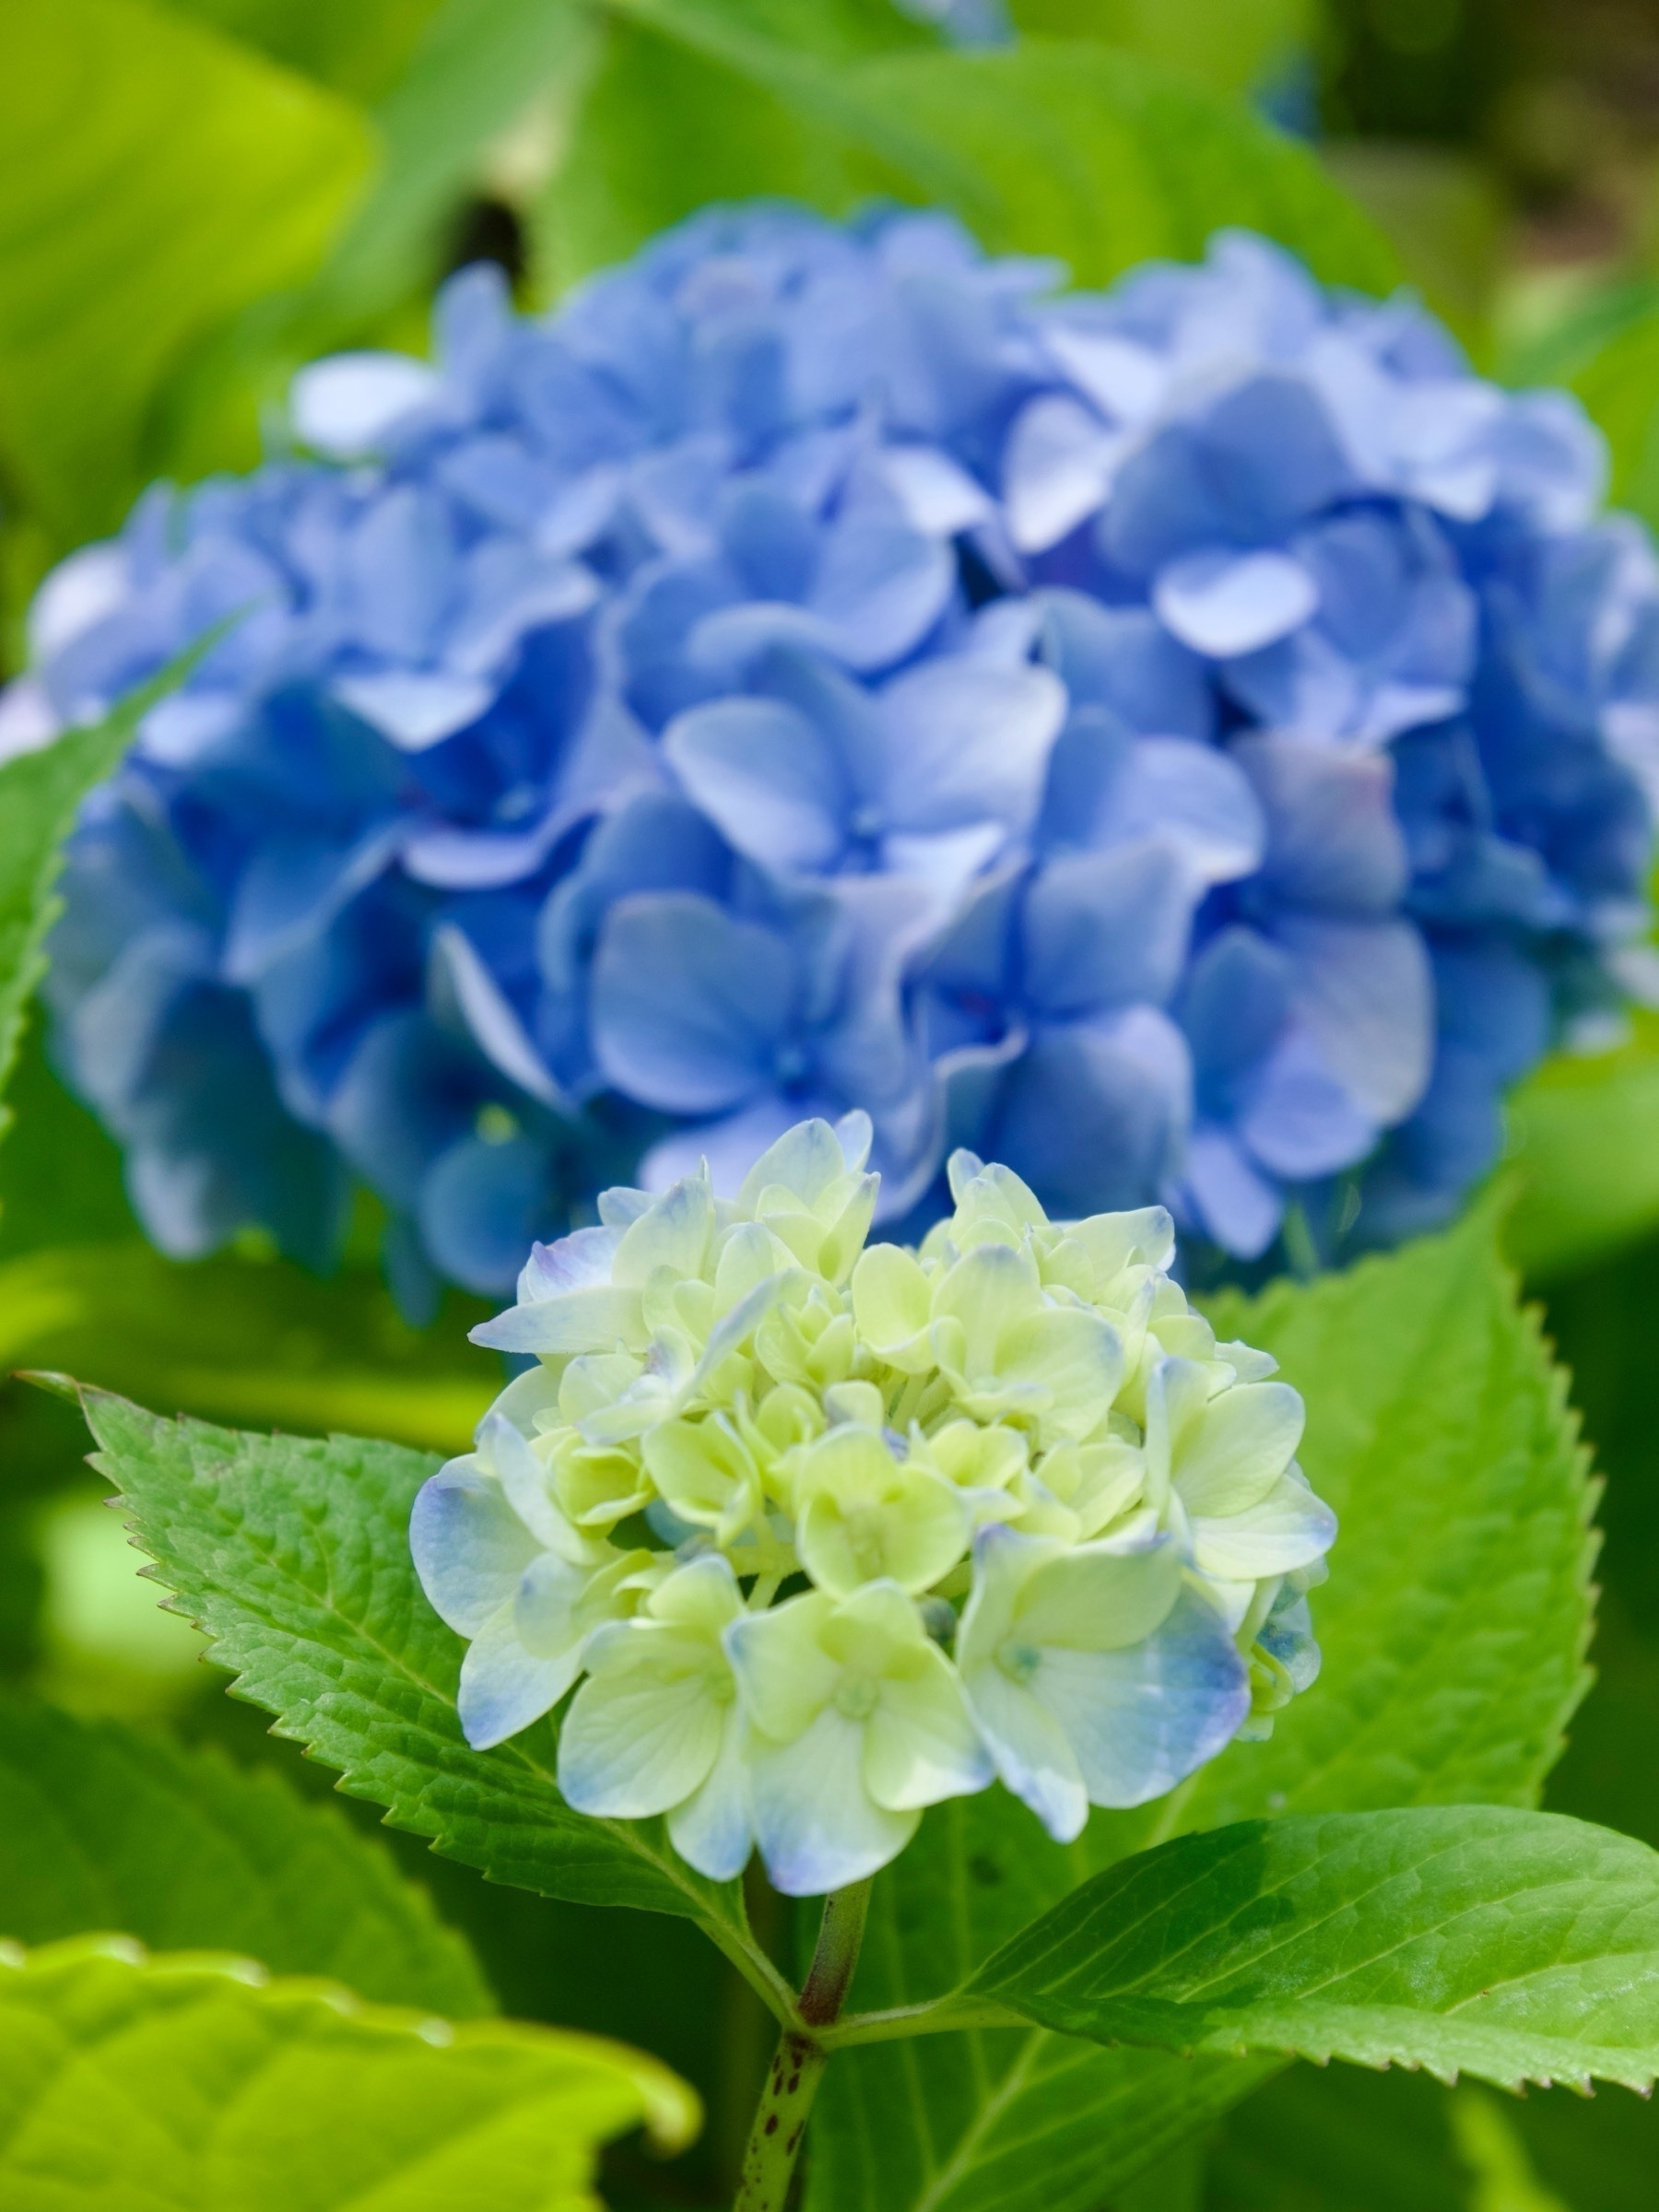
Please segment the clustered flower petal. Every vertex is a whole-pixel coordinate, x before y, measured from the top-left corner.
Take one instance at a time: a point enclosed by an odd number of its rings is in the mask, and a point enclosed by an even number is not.
[[[1059,1213],[1164,1201],[1191,1231],[1244,1259],[1265,1252],[1295,1202],[1319,1246],[1392,1238],[1443,1217],[1499,1148],[1500,1094],[1563,1031],[1606,1026],[1642,909],[1659,752],[1659,582],[1635,524],[1598,518],[1600,444],[1572,401],[1481,382],[1420,309],[1325,292],[1277,248],[1223,233],[1201,267],[1148,266],[1101,296],[1062,293],[1051,265],[985,257],[946,218],[891,212],[848,229],[783,206],[710,211],[538,320],[516,317],[492,272],[466,271],[439,299],[434,363],[363,354],[317,363],[296,382],[290,453],[246,479],[147,496],[119,542],[75,556],[36,602],[34,667],[0,707],[12,746],[106,707],[220,621],[227,626],[83,821],[52,978],[60,1060],[127,1147],[134,1196],[162,1245],[194,1253],[254,1220],[308,1256],[330,1249],[348,1172],[368,1180],[394,1216],[394,1279],[504,1289],[532,1233],[553,1234],[620,1174],[661,1189],[705,1156],[723,1193],[802,1113],[869,1112],[888,1218],[943,1205],[942,1163],[957,1143],[1005,1159]]]
[[[1135,1806],[1165,1793],[1242,1732],[1259,1734],[1319,1669],[1307,1604],[1336,1526],[1296,1465],[1303,1407],[1265,1355],[1217,1339],[1171,1277],[1172,1222],[1161,1207],[1053,1223],[1018,1176],[959,1150],[948,1164],[954,1207],[914,1251],[865,1241],[877,1197],[867,1115],[802,1122],[769,1147],[731,1200],[716,1194],[706,1161],[660,1194],[615,1188],[599,1198],[601,1224],[532,1253],[513,1307],[473,1332],[480,1343],[535,1358],[483,1420],[474,1452],[445,1465],[418,1494],[410,1531],[415,1561],[430,1603],[468,1642],[458,1692],[462,1726],[476,1747],[494,1747],[560,1704],[558,1781],[577,1810],[617,1819],[663,1816],[680,1855],[716,1880],[739,1874],[756,1844],[782,1891],[815,1895],[868,1876],[904,1848],[926,1806],[1003,1781],[1062,1842],[1080,1833],[1091,1806]]]

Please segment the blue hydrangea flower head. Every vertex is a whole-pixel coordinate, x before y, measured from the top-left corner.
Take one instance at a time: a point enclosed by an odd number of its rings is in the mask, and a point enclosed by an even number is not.
[[[0,701],[0,742],[30,744],[115,700],[218,622],[223,631],[89,807],[72,853],[51,991],[60,1063],[126,1146],[133,1194],[158,1241],[187,1253],[257,1220],[307,1258],[326,1256],[354,1176],[387,1203],[394,1277],[413,1303],[441,1276],[490,1292],[620,1174],[666,1187],[705,1156],[723,1193],[800,1116],[868,1112],[887,1214],[934,1218],[953,1146],[1003,1159],[1062,1215],[1164,1202],[1206,1243],[1245,1261],[1267,1253],[1294,1205],[1321,1245],[1391,1239],[1444,1218],[1500,1149],[1502,1092],[1558,1039],[1606,1028],[1643,909],[1659,754],[1659,577],[1637,526],[1600,513],[1600,444],[1571,401],[1484,383],[1418,307],[1329,292],[1264,241],[1222,233],[1199,266],[1149,265],[1102,295],[1066,293],[1053,265],[987,257],[947,218],[888,211],[844,228],[782,206],[709,210],[538,319],[517,315],[493,272],[465,271],[439,297],[431,361],[365,353],[316,363],[294,385],[290,446],[249,478],[147,495],[119,541],[72,557],[36,602],[33,667]]]

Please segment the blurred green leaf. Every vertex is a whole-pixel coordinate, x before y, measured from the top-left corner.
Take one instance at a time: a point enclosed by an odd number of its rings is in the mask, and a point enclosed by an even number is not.
[[[1446,2091],[1427,2076],[1396,2069],[1380,2073],[1343,2066],[1324,2069],[1299,2063],[1227,2114],[1209,2147],[1204,2212],[1468,2212],[1468,2174],[1460,2167],[1451,2133]]]
[[[1608,1052],[1582,1055],[1556,1054],[1536,1071],[1511,1100],[1512,1173],[1519,1192],[1505,1231],[1506,1247],[1529,1278],[1543,1281],[1635,1241],[1659,1223],[1659,1015],[1638,1009],[1629,1041]]]
[[[1100,284],[1148,255],[1196,255],[1218,226],[1242,223],[1282,240],[1326,278],[1386,290],[1398,274],[1391,251],[1305,149],[1180,77],[1100,45],[1028,40],[998,53],[895,53],[837,67],[807,58],[756,33],[742,12],[704,0],[612,0],[631,29],[618,31],[548,197],[542,248],[559,284],[618,257],[708,198],[747,193],[790,193],[838,213],[877,193],[952,208],[991,250],[1058,254],[1079,284]],[[735,110],[728,97],[734,78],[760,97]]]
[[[1469,154],[1429,145],[1353,138],[1328,142],[1323,149],[1327,166],[1394,246],[1405,272],[1483,367],[1491,353],[1490,316],[1502,269],[1507,241],[1508,209],[1499,179],[1488,166]]]
[[[1059,39],[1085,39],[1124,49],[1159,65],[1187,74],[1224,96],[1241,98],[1257,89],[1312,41],[1319,14],[1314,0],[1182,0],[1174,6],[1167,0],[1010,0],[1010,14],[1020,33]]]
[[[358,100],[372,100],[387,90],[403,70],[427,23],[442,5],[442,0],[353,0],[346,6],[334,0],[168,0],[172,12],[189,16],[257,49],[281,64]]]
[[[293,313],[303,330],[315,324],[335,331],[366,322],[430,276],[435,242],[467,189],[476,183],[481,149],[565,71],[580,70],[587,53],[588,17],[577,0],[444,0],[426,23],[404,70],[372,111],[386,151],[381,178]]]
[[[1571,386],[1608,441],[1611,459],[1610,497],[1618,503],[1632,510],[1652,524],[1659,525],[1659,313],[1643,315],[1615,335],[1572,373]]]
[[[1279,1283],[1253,1300],[1230,1296],[1210,1308],[1218,1331],[1270,1349],[1308,1403],[1303,1465],[1341,1522],[1330,1581],[1312,1599],[1324,1665],[1320,1682],[1278,1717],[1271,1742],[1236,1745],[1171,1797],[1135,1814],[1095,1813],[1082,1840],[1064,1852],[1000,1792],[935,1809],[908,1852],[877,1880],[855,2002],[876,2007],[935,1996],[1088,1874],[1175,1833],[1276,1812],[1479,1801],[1533,1805],[1586,1681],[1592,1490],[1564,1387],[1496,1249],[1496,1219],[1488,1209],[1452,1231],[1307,1285]],[[814,2131],[812,2212],[1094,2212],[1103,2195],[1261,2081],[1273,2062],[1183,2061],[1144,2052],[1096,2051],[1046,2035],[994,2030],[930,2039],[903,2053],[850,2051],[830,2073]]]
[[[424,1893],[398,1875],[382,1843],[358,1833],[336,1806],[303,1801],[273,1771],[241,1772],[214,1750],[185,1751],[109,1722],[88,1725],[47,1706],[0,1700],[0,1934],[33,1947],[93,1929],[129,1933],[154,1950],[226,1950],[256,1958],[275,1972],[329,1975],[380,2004],[420,2006],[459,2019],[494,2011],[493,2002],[464,1940],[438,1922]]]
[[[49,1247],[0,1265],[0,1368],[54,1367],[159,1405],[312,1432],[345,1428],[453,1451],[466,1449],[477,1420],[501,1384],[500,1362],[465,1343],[465,1328],[484,1309],[453,1297],[432,1332],[419,1333],[402,1323],[379,1278],[354,1270],[324,1283],[287,1264],[223,1258],[186,1264],[171,1262],[136,1239],[127,1245]]]
[[[487,2203],[497,2212],[598,2212],[591,2181],[598,2145],[643,2123],[666,2145],[686,2140],[698,2124],[695,2100],[664,2066],[625,2047],[543,2028],[485,2020],[449,2029],[418,2014],[363,2006],[325,1983],[269,1981],[244,1961],[199,1956],[149,1958],[129,1940],[88,1938],[0,1960],[0,2194],[9,2212],[106,2212],[116,2206],[153,2212],[290,2212],[373,2206],[375,2212],[429,2212],[434,2206]]]
[[[41,518],[62,549],[114,525],[151,467],[149,434],[163,385],[250,301],[309,276],[364,182],[374,155],[371,130],[350,104],[202,26],[128,0],[0,0],[0,465],[13,496]]]

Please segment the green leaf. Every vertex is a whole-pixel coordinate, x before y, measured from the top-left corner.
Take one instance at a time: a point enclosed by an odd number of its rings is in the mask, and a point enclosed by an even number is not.
[[[189,356],[255,299],[310,276],[371,166],[370,130],[349,104],[197,24],[126,0],[8,0],[0,14],[0,470],[62,548],[114,525],[147,472],[147,442],[160,393]]]
[[[1308,0],[1184,0],[1178,9],[1159,0],[1011,0],[1010,14],[1020,33],[1063,39],[1089,39],[1127,51],[1171,70],[1191,76],[1219,95],[1237,99],[1260,88],[1307,47],[1316,27],[1316,11]]]
[[[451,1300],[441,1333],[417,1332],[400,1320],[381,1280],[359,1270],[322,1283],[290,1264],[224,1258],[181,1265],[136,1243],[47,1248],[0,1265],[0,1367],[50,1368],[75,1372],[107,1389],[132,1392],[204,1414],[323,1433],[339,1426],[451,1451],[466,1450],[479,1418],[500,1387],[500,1364],[466,1343],[461,1300]]]
[[[107,1722],[88,1725],[51,1707],[0,1701],[0,1935],[34,1947],[88,1930],[125,1931],[154,1950],[224,1950],[253,1956],[276,1973],[327,1975],[379,2003],[422,2006],[458,2018],[491,2012],[494,2004],[465,1941],[438,1922],[424,1893],[398,1875],[383,1845],[357,1832],[335,1806],[304,1801],[272,1770],[243,1773],[215,1751],[187,1751]]]
[[[100,1450],[93,1463],[117,1487],[135,1537],[182,1610],[214,1640],[214,1661],[237,1675],[236,1692],[276,1714],[276,1729],[344,1773],[343,1788],[386,1806],[392,1820],[495,1879],[576,1901],[629,1906],[690,1916],[729,1952],[748,1953],[739,1888],[699,1877],[670,1849],[658,1824],[602,1821],[571,1812],[554,1786],[554,1729],[545,1721],[493,1751],[475,1752],[463,1737],[453,1704],[463,1642],[433,1615],[416,1580],[406,1537],[412,1499],[437,1461],[398,1446],[335,1436],[325,1442],[246,1435],[193,1421],[166,1421],[112,1396],[86,1391],[82,1401]]]
[[[876,2008],[935,1997],[1088,1875],[1171,1834],[1273,1812],[1480,1800],[1533,1805],[1586,1682],[1593,1489],[1564,1388],[1497,1252],[1494,1216],[1476,1213],[1452,1232],[1307,1285],[1277,1284],[1254,1300],[1228,1297],[1211,1310],[1219,1331],[1271,1350],[1309,1405],[1302,1464],[1341,1519],[1330,1581],[1312,1599],[1324,1662],[1321,1680],[1279,1717],[1271,1742],[1237,1746],[1171,1798],[1134,1815],[1095,1814],[1080,1843],[1061,1851],[1002,1793],[936,1808],[909,1851],[877,1880],[854,2002]],[[813,2129],[812,2212],[1093,2212],[1103,2194],[1263,2080],[1273,2061],[1179,2061],[1147,2052],[1100,2052],[1021,2031],[977,2030],[887,2051],[850,2051],[830,2069]]]
[[[259,50],[279,63],[357,99],[374,99],[400,76],[429,19],[436,13],[443,0],[355,0],[350,7],[338,6],[337,0],[171,0],[172,11],[191,17]]]
[[[1468,2176],[1460,2165],[1453,2140],[1447,2091],[1427,2076],[1394,2069],[1382,2073],[1340,2066],[1324,2069],[1297,2064],[1229,2113],[1208,2148],[1206,2212],[1468,2212]]]
[[[744,11],[700,0],[611,0],[632,29],[618,31],[548,200],[544,252],[561,284],[617,257],[712,196],[786,192],[838,214],[876,194],[952,208],[991,250],[1058,254],[1079,284],[1100,284],[1148,255],[1195,256],[1221,224],[1246,224],[1283,241],[1327,279],[1386,290],[1398,276],[1390,249],[1324,173],[1312,154],[1189,82],[1099,45],[1032,40],[996,53],[901,52],[840,66],[803,56],[755,33]],[[734,110],[727,95],[735,81],[754,96]]]
[[[1254,1300],[1228,1297],[1210,1308],[1217,1329],[1273,1352],[1308,1406],[1302,1465],[1340,1518],[1329,1583],[1312,1599],[1325,1663],[1319,1682],[1280,1719],[1269,1744],[1236,1746],[1202,1772],[1181,1816],[1182,1827],[1215,1826],[1266,1810],[1306,1811],[1461,1802],[1534,1806],[1591,1677],[1583,1658],[1592,1628],[1594,1484],[1559,1370],[1497,1247],[1500,1217],[1487,1206],[1448,1232],[1302,1287],[1281,1281]]]
[[[1527,2081],[1587,2084],[1592,2077],[1646,2089],[1659,2067],[1659,1854],[1634,1840],[1561,1817],[1499,1807],[1431,1807],[1419,1810],[1297,1816],[1182,1838],[1098,1875],[994,1955],[966,1984],[967,1994],[994,2000],[1063,2033],[1199,2053],[1265,2052],[1423,2067],[1445,2079],[1466,2072],[1516,2089]]]
[[[1559,1054],[1546,1062],[1512,1100],[1512,1171],[1519,1194],[1505,1232],[1507,1248],[1529,1278],[1541,1281],[1565,1274],[1635,1241],[1659,1224],[1659,1016],[1638,1009],[1629,1041],[1610,1052],[1583,1056]]]
[[[591,26],[577,0],[447,0],[429,16],[403,71],[373,109],[386,156],[382,176],[308,292],[293,310],[297,324],[332,330],[360,324],[427,280],[443,228],[476,178],[482,148],[517,119],[534,96],[584,63]]]
[[[591,2182],[597,2145],[644,2122],[668,2146],[685,2140],[697,2125],[695,2100],[665,2067],[625,2047],[551,2030],[498,2022],[447,2024],[363,2005],[326,1983],[270,1981],[244,1961],[198,1957],[150,1959],[131,1941],[84,1939],[0,1962],[0,2196],[10,2212],[430,2212],[438,2206],[489,2204],[493,2212],[598,2212]]]
[[[113,771],[145,712],[176,679],[171,669],[129,699],[102,724],[65,733],[53,743],[0,764],[0,1094],[5,1089],[19,1053],[28,1006],[45,967],[44,938],[62,904],[54,890],[61,865],[61,848],[85,795]],[[0,1135],[8,1124],[9,1112],[0,1106]]]
[[[1650,312],[1618,332],[1574,371],[1571,384],[1609,441],[1612,465],[1610,494],[1618,503],[1630,507],[1651,524],[1659,520],[1659,312]]]
[[[1449,2091],[1422,2074],[1297,2065],[1229,2114],[1209,2145],[1205,2212],[1650,2212],[1659,2145],[1659,2109],[1615,2091],[1589,2099],[1560,2089],[1512,2100],[1465,2084]]]

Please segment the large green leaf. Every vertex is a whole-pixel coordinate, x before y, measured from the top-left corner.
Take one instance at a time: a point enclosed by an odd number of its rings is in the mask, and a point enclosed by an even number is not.
[[[258,49],[272,58],[356,99],[374,99],[394,83],[405,68],[427,24],[443,0],[353,0],[351,6],[340,6],[335,0],[170,0],[173,12],[186,14]]]
[[[1329,1582],[1312,1599],[1325,1664],[1320,1682],[1279,1718],[1272,1742],[1237,1746],[1175,1796],[1137,1815],[1096,1815],[1080,1843],[1062,1852],[1001,1793],[936,1809],[910,1850],[877,1882],[855,1999],[870,2007],[919,2002],[939,1994],[1089,1873],[1168,1835],[1270,1812],[1479,1799],[1532,1805],[1586,1680],[1593,1489],[1558,1371],[1496,1251],[1496,1220],[1484,1212],[1450,1233],[1308,1285],[1277,1284],[1257,1300],[1222,1300],[1212,1315],[1221,1331],[1272,1350],[1309,1406],[1303,1464],[1342,1523]],[[1042,2034],[994,2030],[942,2037],[897,2053],[850,2051],[830,2071],[814,2127],[813,2212],[1089,2212],[1118,2181],[1256,2085],[1272,2062],[1180,2061],[1150,2053],[1097,2052]]]
[[[195,350],[255,299],[310,276],[372,161],[372,137],[358,112],[336,97],[195,23],[128,0],[0,0],[0,472],[62,548],[114,524],[147,472],[149,436],[160,391]]]
[[[216,1751],[186,1751],[111,1723],[83,1724],[51,1707],[0,1701],[0,1936],[35,1947],[89,1930],[124,1931],[155,1950],[222,1950],[253,1956],[276,1973],[328,1975],[378,2003],[419,2006],[461,2018],[494,2010],[490,1995],[464,1941],[436,1920],[425,1894],[398,1875],[382,1843],[358,1833],[336,1806],[300,1799],[275,1771],[241,1772]]]
[[[966,1987],[1063,2033],[1197,2053],[1262,2051],[1422,2067],[1447,2079],[1466,2072],[1505,2086],[1604,2078],[1645,2090],[1659,2068],[1659,1854],[1634,1840],[1556,1815],[1475,1806],[1296,1816],[1179,1839],[1095,1877],[991,1958]]]
[[[1316,28],[1316,11],[1308,0],[1184,0],[1176,7],[1162,0],[1010,0],[1010,16],[1020,32],[1053,38],[1096,40],[1196,78],[1216,92],[1235,98],[1261,88],[1304,50]]]
[[[406,1534],[413,1496],[437,1462],[404,1447],[336,1437],[325,1442],[246,1435],[193,1421],[166,1421],[103,1393],[85,1392],[82,1402],[100,1451],[93,1463],[118,1488],[135,1536],[181,1609],[214,1640],[214,1660],[237,1675],[236,1692],[276,1714],[276,1729],[343,1772],[345,1789],[387,1806],[391,1818],[493,1878],[557,1897],[688,1915],[752,1967],[739,1889],[699,1877],[671,1851],[658,1825],[602,1821],[571,1813],[554,1786],[554,1731],[546,1721],[488,1753],[467,1747],[454,1708],[462,1641],[437,1619],[418,1585]]]
[[[1587,1056],[1557,1055],[1537,1070],[1512,1100],[1512,1171],[1518,1195],[1505,1235],[1509,1250],[1530,1278],[1541,1281],[1570,1271],[1633,1241],[1659,1225],[1659,1015],[1637,1012],[1629,1041],[1610,1052]]]
[[[1382,290],[1398,276],[1391,252],[1307,151],[1182,78],[1098,44],[1030,40],[999,53],[899,53],[837,66],[800,55],[754,30],[747,11],[708,0],[611,0],[629,28],[617,29],[549,198],[545,247],[559,283],[629,252],[653,232],[712,197],[783,191],[840,213],[876,193],[953,208],[992,250],[1058,254],[1079,284],[1101,283],[1151,254],[1195,255],[1219,225],[1246,224],[1282,240],[1326,278]],[[732,85],[747,87],[750,98],[733,109]]]
[[[248,1962],[206,1956],[150,1959],[128,1939],[84,1940],[0,1959],[0,2201],[15,2212],[432,2212],[437,2206],[488,2204],[494,2212],[598,2212],[590,2183],[598,2145],[643,2123],[667,2145],[686,2140],[696,2125],[695,2100],[665,2068],[626,2047],[555,2030],[492,2021],[450,2026],[421,2014],[369,2007],[324,1982],[271,1982]]]
[[[1459,2163],[1452,2133],[1446,2089],[1423,2074],[1297,2065],[1229,2112],[1209,2146],[1205,2212],[1474,2212],[1468,2202],[1468,2175]]]

